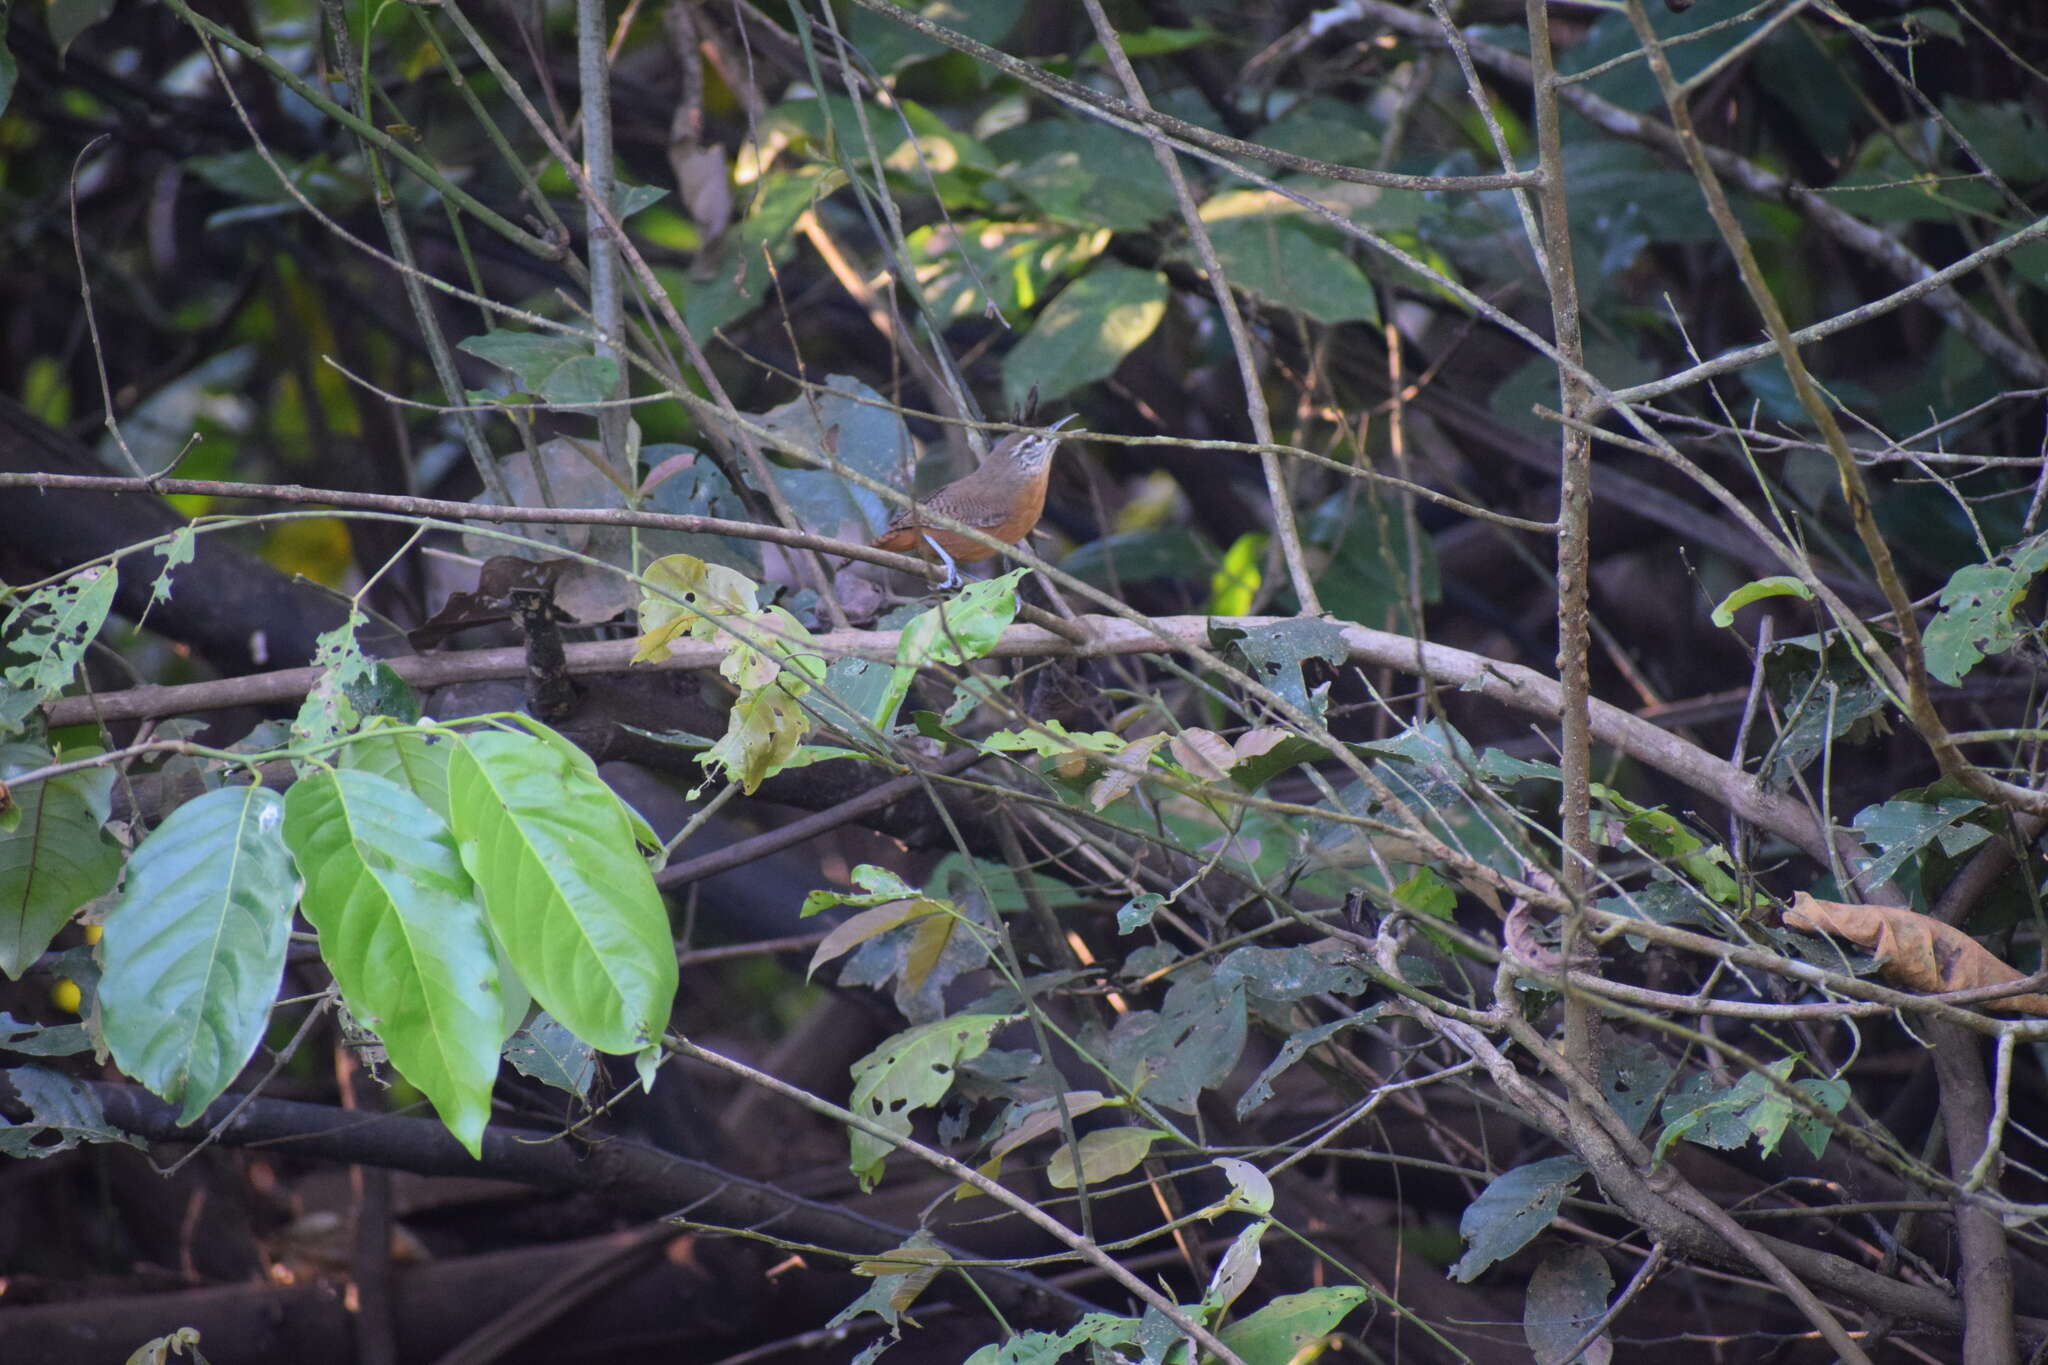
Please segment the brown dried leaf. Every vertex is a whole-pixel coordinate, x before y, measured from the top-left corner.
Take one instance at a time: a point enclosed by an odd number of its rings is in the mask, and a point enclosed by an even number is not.
[[[1897,986],[1926,993],[1941,993],[2004,984],[2023,979],[2026,974],[2007,964],[1961,930],[1917,912],[1897,907],[1824,901],[1801,892],[1783,918],[1787,926],[1807,933],[1826,932],[1854,943],[1882,959],[1881,974]],[[2048,1017],[2048,995],[2026,994],[1983,1002],[1986,1008]]]
[[[1193,777],[1207,782],[1220,782],[1224,780],[1233,761],[1231,743],[1213,731],[1191,728],[1173,736],[1169,743],[1169,749],[1174,759]]]

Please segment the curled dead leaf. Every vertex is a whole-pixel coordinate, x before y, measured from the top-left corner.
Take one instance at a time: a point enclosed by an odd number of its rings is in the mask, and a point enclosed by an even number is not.
[[[1941,993],[2005,984],[2023,979],[2026,974],[2006,963],[1961,930],[1917,912],[1898,907],[1825,901],[1799,892],[1784,916],[1786,926],[1808,933],[1825,932],[1856,944],[1881,959],[1880,973],[1894,985],[1926,993]],[[1984,1008],[2048,1017],[2048,995],[2034,993],[1983,1001]]]

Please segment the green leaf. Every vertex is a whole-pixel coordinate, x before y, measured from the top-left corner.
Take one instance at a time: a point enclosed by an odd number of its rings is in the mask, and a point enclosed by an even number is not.
[[[898,664],[912,668],[940,665],[955,666],[986,656],[998,643],[1004,630],[1014,621],[1018,608],[1017,587],[1027,570],[1020,568],[994,578],[971,582],[949,598],[914,618],[900,631],[898,649]]]
[[[1249,1365],[1285,1365],[1297,1359],[1310,1344],[1334,1331],[1343,1319],[1371,1296],[1367,1288],[1348,1286],[1328,1286],[1279,1297],[1218,1333],[1221,1341]]]
[[[1620,1038],[1612,1041],[1602,1051],[1600,1062],[1601,1091],[1610,1105],[1633,1133],[1640,1135],[1655,1110],[1674,1073],[1674,1068],[1652,1043],[1641,1039]]]
[[[1604,1332],[1580,1355],[1574,1351],[1605,1315],[1614,1280],[1604,1258],[1591,1247],[1573,1246],[1548,1255],[1537,1266],[1526,1293],[1523,1322],[1525,1337],[1538,1365],[1565,1365],[1572,1361],[1603,1365],[1612,1358],[1612,1344]]]
[[[352,609],[347,622],[318,636],[313,663],[323,671],[307,695],[292,726],[294,734],[319,745],[359,729],[366,715],[375,713],[375,705],[370,699],[376,688],[376,665],[362,652],[355,633],[368,620],[360,611]]]
[[[990,138],[989,148],[1003,163],[1002,178],[1053,218],[1093,229],[1140,232],[1175,212],[1171,188],[1153,153],[1143,139],[1089,119],[1035,118]]]
[[[889,1132],[908,1137],[912,1130],[912,1112],[940,1102],[951,1088],[956,1066],[987,1051],[991,1033],[1007,1020],[1007,1016],[966,1014],[915,1027],[893,1037],[852,1065],[853,1089],[849,1109]],[[859,1129],[852,1129],[851,1136],[851,1168],[864,1191],[874,1188],[894,1144]]]
[[[111,768],[80,770],[12,789],[17,821],[0,839],[0,973],[16,979],[33,964],[76,910],[111,889],[122,865],[122,850],[103,834],[115,772]],[[0,744],[0,784],[52,761],[53,756],[36,746]],[[66,758],[84,757],[91,751],[67,752]]]
[[[340,752],[340,761],[345,767],[384,777],[413,794],[445,822],[449,814],[447,767],[453,746],[447,737],[394,727],[387,721],[373,718],[360,735]]]
[[[153,552],[164,560],[164,566],[151,586],[151,606],[167,600],[172,596],[172,573],[178,566],[193,561],[195,550],[197,533],[194,527],[187,525],[179,528],[170,539],[157,545]]]
[[[30,1110],[30,1118],[17,1125],[0,1118],[0,1154],[17,1158],[44,1158],[72,1148],[83,1142],[107,1143],[118,1142],[141,1148],[145,1145],[135,1137],[117,1130],[107,1121],[99,1098],[78,1080],[44,1068],[31,1066],[11,1069],[2,1073],[21,1103]]]
[[[320,950],[351,1013],[382,1040],[395,1070],[428,1097],[451,1132],[479,1159],[502,1038],[496,954],[474,886],[461,864],[452,834],[443,818],[405,788],[370,772],[345,770],[315,774],[295,784],[286,798],[285,837],[305,881],[302,911],[320,934]]]
[[[82,570],[59,583],[39,588],[13,604],[0,628],[0,646],[23,657],[24,662],[0,669],[0,680],[21,691],[0,698],[0,735],[18,730],[44,699],[69,685],[86,649],[105,623],[119,579],[112,565],[98,565]]]
[[[1159,1012],[1137,1010],[1118,1018],[1101,1055],[1114,1074],[1148,1100],[1178,1112],[1194,1114],[1200,1091],[1222,1084],[1236,1064],[1244,1047],[1247,1019],[1243,980],[1184,976],[1170,988]]]
[[[47,20],[50,38],[61,60],[72,44],[86,31],[110,16],[114,8],[114,0],[52,0],[48,8]]]
[[[1588,1168],[1577,1157],[1557,1156],[1515,1167],[1492,1181],[1463,1213],[1459,1228],[1468,1250],[1448,1271],[1455,1280],[1468,1284],[1495,1262],[1514,1255],[1551,1224],[1566,1193]]]
[[[1211,578],[1209,602],[1205,613],[1212,616],[1241,616],[1249,613],[1258,596],[1263,580],[1263,556],[1271,534],[1266,532],[1245,532],[1233,541]]]
[[[11,97],[18,73],[17,64],[5,42],[0,42],[0,114],[4,114]],[[11,0],[0,0],[0,33],[5,33]]]
[[[1269,302],[1327,324],[1354,321],[1376,324],[1379,318],[1377,298],[1362,270],[1344,251],[1283,217],[1263,215],[1210,224],[1208,232],[1228,282]]]
[[[2041,539],[2015,554],[2007,564],[1998,561],[1959,568],[1940,594],[1938,611],[1923,633],[1928,671],[1944,682],[1954,686],[1986,656],[2004,653],[2021,640],[2023,634],[2014,628],[2013,611],[2038,574],[2048,565],[2048,539]]]
[[[0,1011],[0,1050],[34,1056],[65,1056],[88,1050],[93,1044],[83,1024],[48,1025],[36,1024],[18,1020]]]
[[[491,731],[462,737],[449,759],[450,821],[464,865],[481,890],[493,928],[535,1000],[580,1039],[603,1052],[632,1053],[656,1046],[669,1017],[677,985],[677,961],[665,910],[646,864],[637,853],[631,821],[588,757],[558,736]]]
[[[1081,1135],[1075,1147],[1062,1147],[1051,1157],[1046,1169],[1046,1181],[1057,1189],[1075,1189],[1081,1180],[1093,1185],[1126,1173],[1143,1162],[1155,1142],[1170,1135],[1149,1126],[1125,1126],[1095,1130]],[[1079,1153],[1077,1174],[1076,1149]]]
[[[841,20],[849,45],[883,74],[896,72],[911,64],[950,53],[950,49],[912,29],[865,10],[852,9]],[[990,45],[998,45],[1016,24],[1024,8],[1024,0],[922,0],[905,6],[911,13]]]
[[[1147,339],[1165,316],[1168,292],[1164,274],[1111,263],[1100,264],[1065,289],[1047,307],[1001,363],[1006,396],[1017,407],[1034,388],[1044,402],[1058,399],[1078,388],[1111,375],[1123,359]]]
[[[504,1046],[503,1055],[520,1073],[580,1098],[587,1097],[596,1073],[594,1050],[579,1041],[557,1021],[543,1012],[518,1030]]]
[[[1310,693],[1301,666],[1313,658],[1340,667],[1349,657],[1341,626],[1331,622],[1303,617],[1247,629],[1225,626],[1211,626],[1212,642],[1234,648],[1250,666],[1252,675],[1297,709],[1319,719],[1327,700],[1328,684],[1322,684]]]
[[[1135,1344],[1139,1324],[1136,1320],[1100,1312],[1088,1314],[1065,1333],[1027,1332],[1016,1335],[1003,1342],[982,1346],[963,1365],[1053,1365],[1076,1346],[1092,1342],[1104,1348],[1106,1359],[1125,1359],[1112,1348]]]
[[[260,1042],[281,979],[297,883],[282,833],[283,798],[260,786],[237,786],[209,792],[179,808],[143,842],[130,859],[123,892],[104,920],[100,1001],[106,1039],[121,1069],[181,1109],[180,1124],[190,1124],[228,1087]]]
[[[1714,625],[1724,629],[1732,626],[1735,612],[1746,605],[1767,598],[1788,595],[1811,601],[1813,596],[1810,588],[1800,579],[1787,575],[1775,575],[1749,582],[1728,594],[1711,612],[1711,619]]]
[[[935,312],[948,323],[984,314],[989,308],[1012,320],[1033,311],[1060,280],[1079,271],[1102,252],[1112,236],[1108,229],[1082,229],[1037,222],[1004,222],[983,219],[930,225],[911,234],[907,241],[917,275]]]
[[[1990,831],[1979,825],[1963,825],[1959,822],[1984,807],[1984,802],[1970,798],[1952,797],[1929,802],[1901,799],[1869,806],[1855,816],[1855,826],[1861,841],[1879,847],[1881,854],[1858,871],[1868,886],[1890,881],[1907,861],[1939,838],[1951,857],[1990,837]]]
[[[498,330],[462,340],[458,347],[515,375],[521,388],[559,406],[580,406],[612,398],[620,376],[616,359],[594,355],[591,341],[570,336]]]
[[[1289,1037],[1271,1062],[1245,1090],[1236,1103],[1236,1115],[1241,1119],[1271,1099],[1273,1081],[1310,1051],[1346,1029],[1368,1023],[1377,1018],[1382,1007],[1376,1005],[1357,1013],[1298,1032]]]

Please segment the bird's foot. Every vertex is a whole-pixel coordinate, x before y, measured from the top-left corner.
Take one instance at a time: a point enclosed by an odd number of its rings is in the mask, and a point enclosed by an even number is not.
[[[946,568],[946,576],[934,586],[937,591],[951,591],[962,586],[965,580],[959,571],[957,563],[931,535],[927,533],[922,537]]]

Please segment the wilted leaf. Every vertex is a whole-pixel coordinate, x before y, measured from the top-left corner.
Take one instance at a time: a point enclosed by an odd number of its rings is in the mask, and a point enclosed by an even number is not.
[[[1805,933],[1827,933],[1847,940],[1880,958],[1880,973],[1899,987],[1926,993],[1939,993],[1999,985],[2023,979],[2026,974],[2004,962],[1964,932],[1925,915],[1899,907],[1822,901],[1801,891],[1783,918],[1787,926]],[[1987,1008],[2048,1017],[2048,995],[2031,993],[1982,1002]]]
[[[990,1154],[999,1158],[1034,1139],[1062,1128],[1061,1106],[1047,1100],[1041,1106],[1023,1114],[991,1145]],[[1068,1091],[1063,1098],[1066,1115],[1071,1118],[1091,1112],[1105,1104],[1105,1096],[1099,1091]]]

